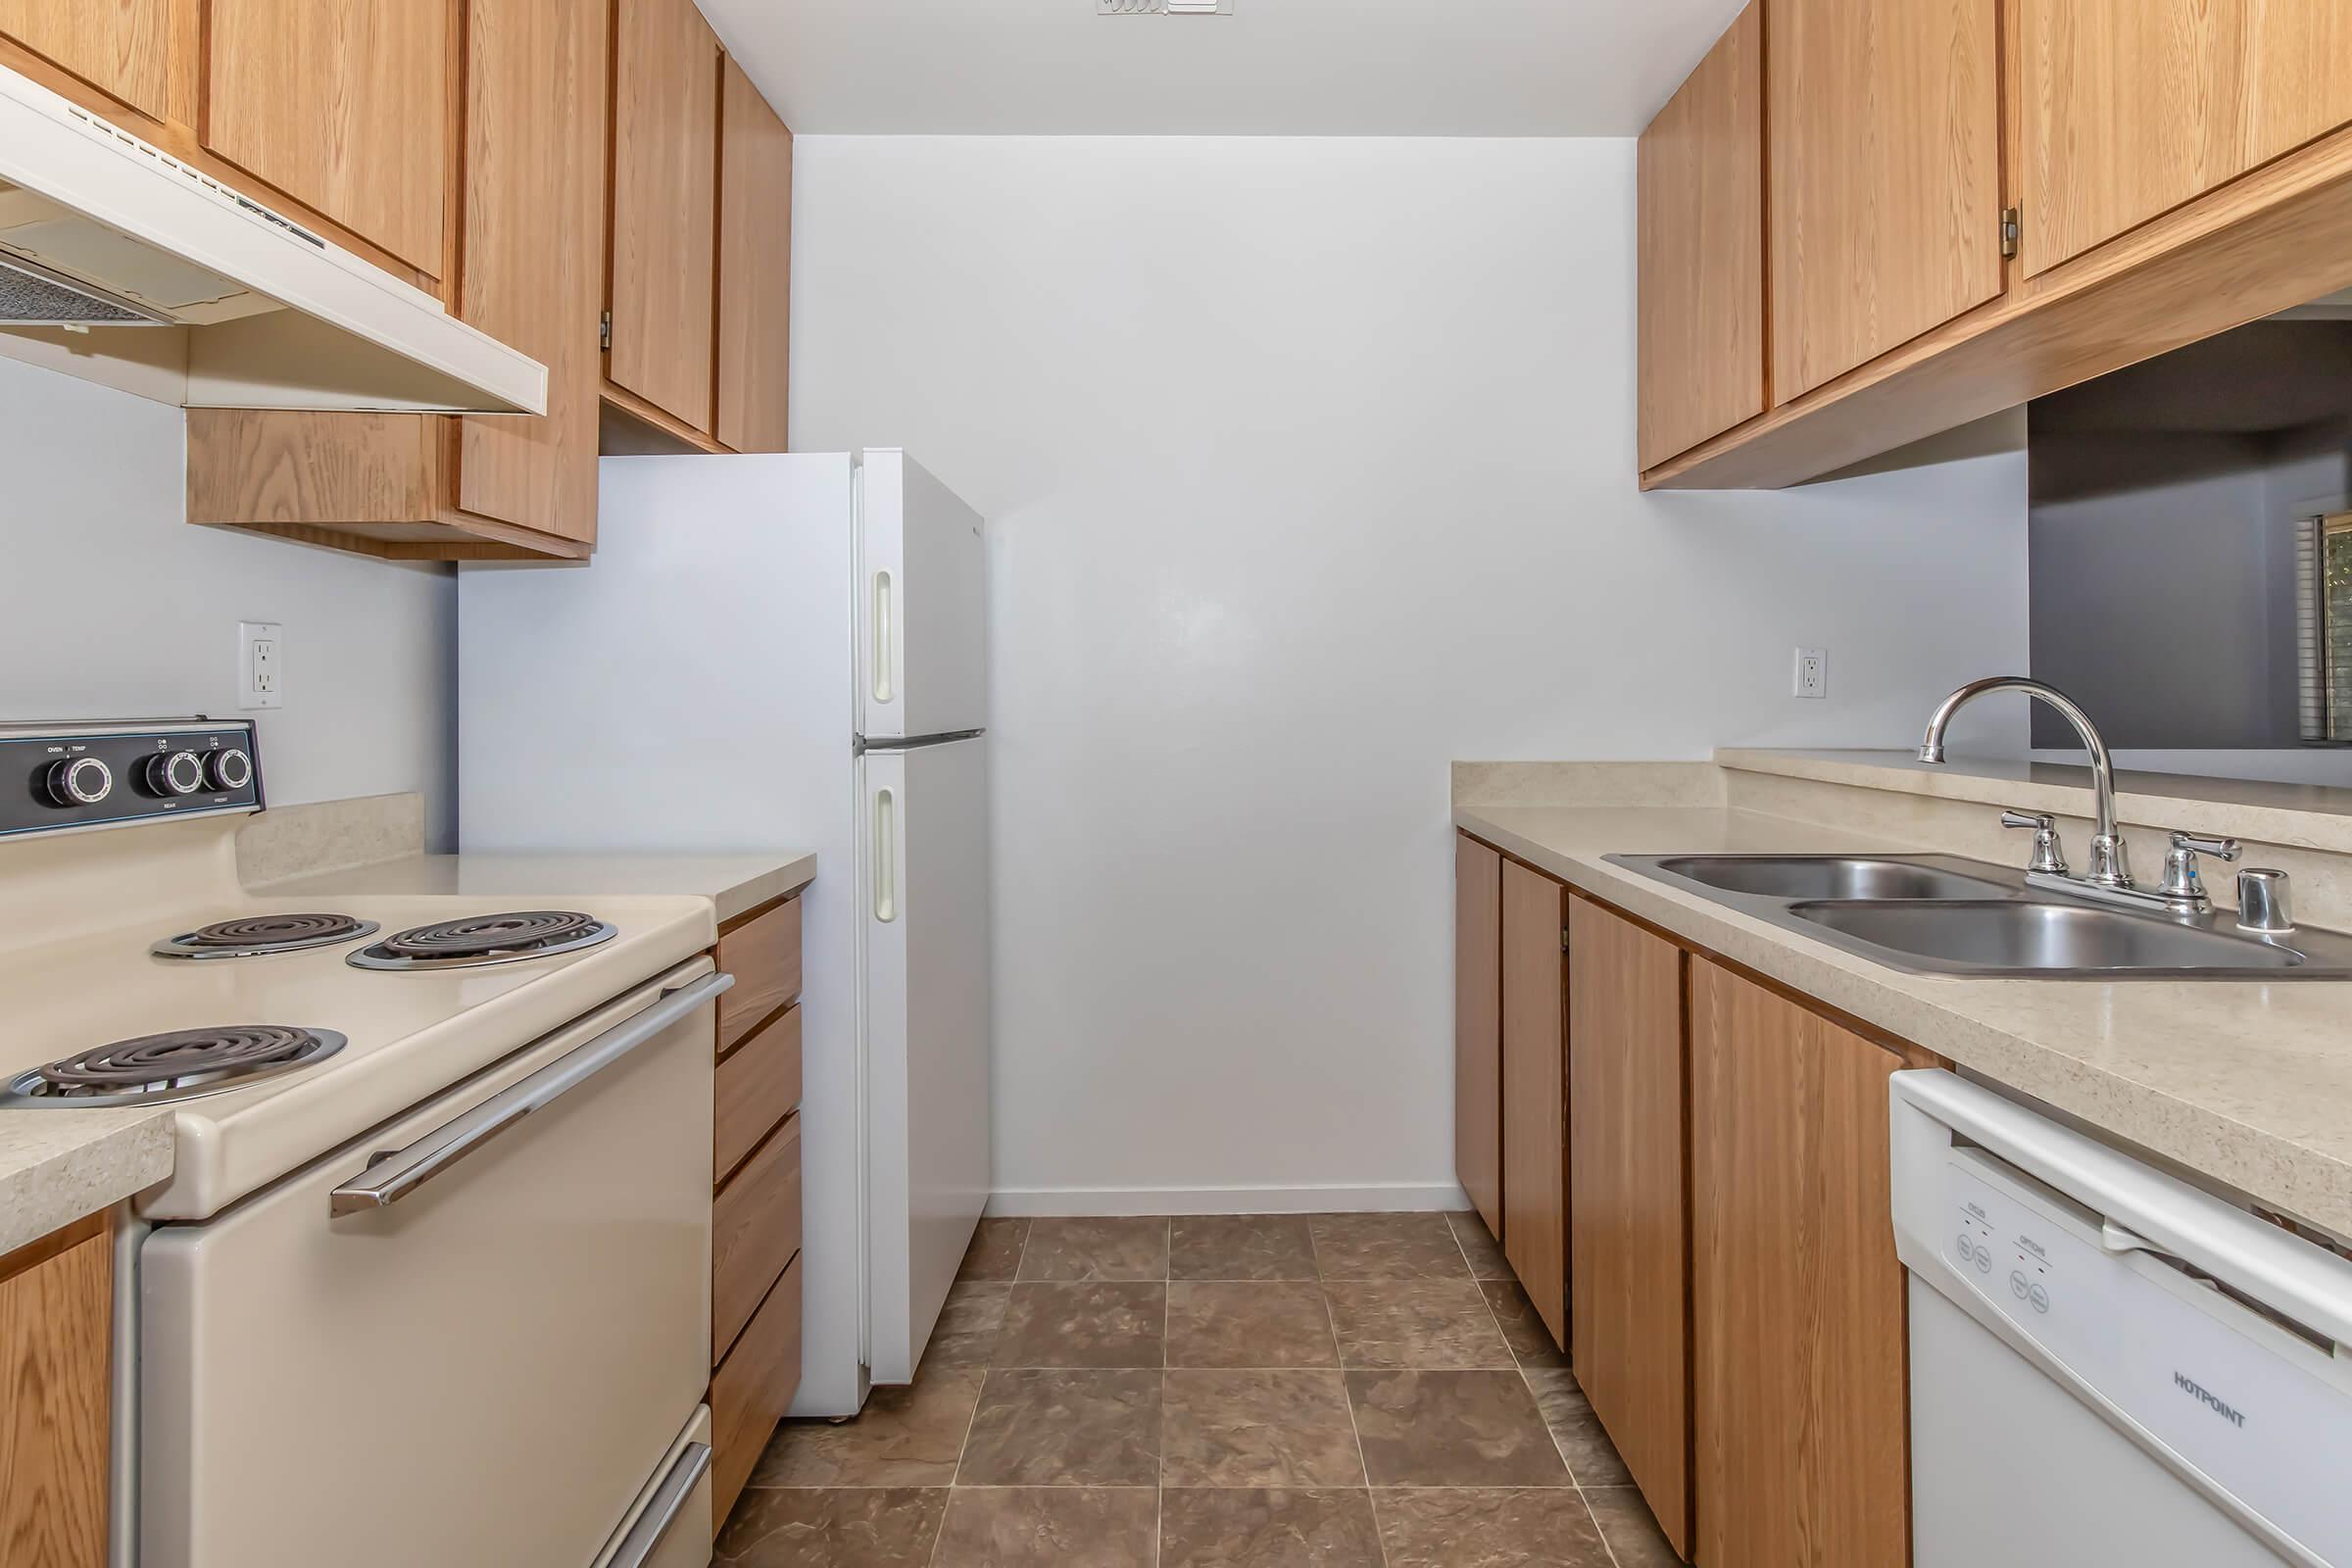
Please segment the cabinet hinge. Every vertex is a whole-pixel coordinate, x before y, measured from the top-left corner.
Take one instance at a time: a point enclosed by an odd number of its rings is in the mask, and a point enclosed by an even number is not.
[[[2004,259],[2017,257],[2022,237],[2022,209],[2015,207],[2003,209],[2001,216],[2001,245],[2000,254]]]
[[[603,312],[600,322],[600,349],[609,352],[612,347],[612,318],[610,310]]]
[[[1566,952],[1570,951],[1571,941],[1571,929],[1563,928],[1561,935],[1561,951]]]

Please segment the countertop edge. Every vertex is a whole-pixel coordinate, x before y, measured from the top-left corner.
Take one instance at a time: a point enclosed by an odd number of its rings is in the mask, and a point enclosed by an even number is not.
[[[479,897],[568,895],[584,898],[656,894],[707,898],[721,924],[808,888],[819,873],[813,852],[757,850],[740,852],[514,852],[413,855],[354,867],[255,884],[248,890],[262,896],[311,895],[351,898],[389,894],[474,895]]]
[[[5,1254],[122,1201],[168,1178],[173,1169],[172,1117],[168,1109],[132,1113],[132,1118],[88,1134],[28,1164],[0,1173],[0,1254]],[[27,1111],[26,1116],[105,1116],[122,1113]]]
[[[2110,1134],[2338,1234],[2352,1236],[2352,1163],[2152,1086],[2058,1054],[2050,1048],[1905,991],[1879,978],[1876,965],[1606,861],[1596,853],[1561,851],[1530,838],[1472,806],[1453,808],[1454,826],[1643,920],[1834,1008],[1920,1046]],[[1757,813],[1727,810],[1716,815],[1777,821]],[[2291,1173],[2297,1180],[2282,1183],[2270,1173]]]

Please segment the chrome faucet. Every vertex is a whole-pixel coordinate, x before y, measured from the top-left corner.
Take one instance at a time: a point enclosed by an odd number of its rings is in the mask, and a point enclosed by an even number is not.
[[[2069,873],[2051,816],[2005,810],[2003,826],[2034,830],[2034,850],[2027,877],[2029,884],[2107,903],[2161,909],[2175,915],[2209,915],[2214,906],[2199,877],[2196,858],[2201,853],[2228,861],[2236,859],[2241,849],[2235,840],[2202,838],[2182,833],[2173,833],[2162,885],[2154,890],[2140,889],[2132,877],[2126,844],[2117,832],[2111,754],[2083,709],[2049,685],[2022,677],[1992,677],[1969,683],[1947,697],[1932,715],[1917,757],[1925,764],[1945,762],[1944,736],[1953,716],[1976,698],[1995,692],[2016,691],[2048,705],[2071,723],[2089,758],[2094,804],[2094,829],[2087,871],[2080,877]]]

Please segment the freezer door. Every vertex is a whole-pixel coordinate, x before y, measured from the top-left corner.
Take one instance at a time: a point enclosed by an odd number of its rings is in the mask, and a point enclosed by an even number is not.
[[[860,896],[866,1017],[869,1370],[875,1385],[910,1381],[991,1189],[991,1072],[989,956],[988,751],[985,737],[864,756],[860,766],[864,828]]]
[[[988,726],[984,522],[977,513],[900,450],[868,450],[860,468],[859,585],[856,592],[859,733],[871,740],[902,740],[981,730]]]

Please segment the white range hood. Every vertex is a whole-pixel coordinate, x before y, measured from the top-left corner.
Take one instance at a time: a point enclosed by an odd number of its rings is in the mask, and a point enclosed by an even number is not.
[[[0,351],[191,407],[545,414],[545,367],[451,317],[439,301],[18,74],[0,70]]]

